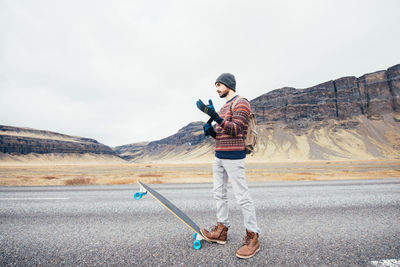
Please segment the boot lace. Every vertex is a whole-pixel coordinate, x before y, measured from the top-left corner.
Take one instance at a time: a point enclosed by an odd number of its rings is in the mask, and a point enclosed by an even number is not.
[[[218,225],[216,225],[212,226],[212,228],[210,230],[210,232],[216,231],[218,229]]]
[[[251,238],[248,236],[247,235],[244,239],[244,241],[243,245],[249,245],[250,241]]]

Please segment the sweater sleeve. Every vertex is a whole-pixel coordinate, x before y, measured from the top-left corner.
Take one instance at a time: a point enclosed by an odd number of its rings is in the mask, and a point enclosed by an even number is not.
[[[227,120],[224,119],[224,120],[221,125],[224,130],[225,133],[231,135],[235,137],[242,133],[247,125],[249,120],[250,114],[250,106],[249,102],[245,99],[241,98],[243,99],[238,100],[234,108],[233,107],[233,112],[231,121]]]

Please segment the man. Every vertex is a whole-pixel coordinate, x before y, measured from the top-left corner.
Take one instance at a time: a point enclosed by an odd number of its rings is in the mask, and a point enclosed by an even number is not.
[[[240,258],[249,258],[255,255],[260,249],[260,244],[258,240],[260,230],[257,225],[255,210],[253,202],[249,194],[245,176],[244,160],[246,156],[244,140],[250,115],[250,104],[247,100],[236,95],[236,81],[234,75],[227,73],[222,73],[216,80],[215,84],[217,93],[227,101],[217,114],[210,99],[207,106],[199,99],[196,104],[199,109],[211,117],[208,123],[203,126],[205,134],[211,136],[216,139],[215,152],[215,159],[213,165],[213,174],[214,186],[213,191],[216,202],[217,210],[217,224],[211,230],[201,229],[202,234],[212,241],[221,244],[225,244],[227,240],[227,233],[230,226],[228,215],[228,199],[227,194],[228,178],[230,178],[231,183],[237,203],[240,205],[244,218],[244,224],[246,228],[246,235],[244,243],[236,252],[236,256]],[[211,125],[211,119],[217,123],[215,130]]]

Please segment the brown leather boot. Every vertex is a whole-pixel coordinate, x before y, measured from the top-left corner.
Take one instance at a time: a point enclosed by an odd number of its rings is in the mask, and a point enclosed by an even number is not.
[[[226,244],[228,228],[221,223],[217,222],[217,225],[213,226],[208,232],[206,229],[202,228],[201,231],[202,234],[211,241],[220,244]]]
[[[258,233],[255,233],[250,231],[246,229],[246,233],[247,233],[246,237],[245,237],[243,246],[237,250],[236,255],[237,257],[245,259],[249,258],[255,255],[260,249],[260,243],[258,240]]]

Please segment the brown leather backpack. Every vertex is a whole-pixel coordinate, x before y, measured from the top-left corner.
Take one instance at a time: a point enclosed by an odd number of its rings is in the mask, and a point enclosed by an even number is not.
[[[254,154],[258,138],[258,133],[256,129],[257,128],[256,115],[250,111],[250,115],[247,130],[247,134],[243,137],[244,139],[246,154]],[[238,96],[232,104],[231,107],[232,114],[233,112],[234,107],[237,103],[242,97]],[[248,101],[245,97],[244,99]]]

